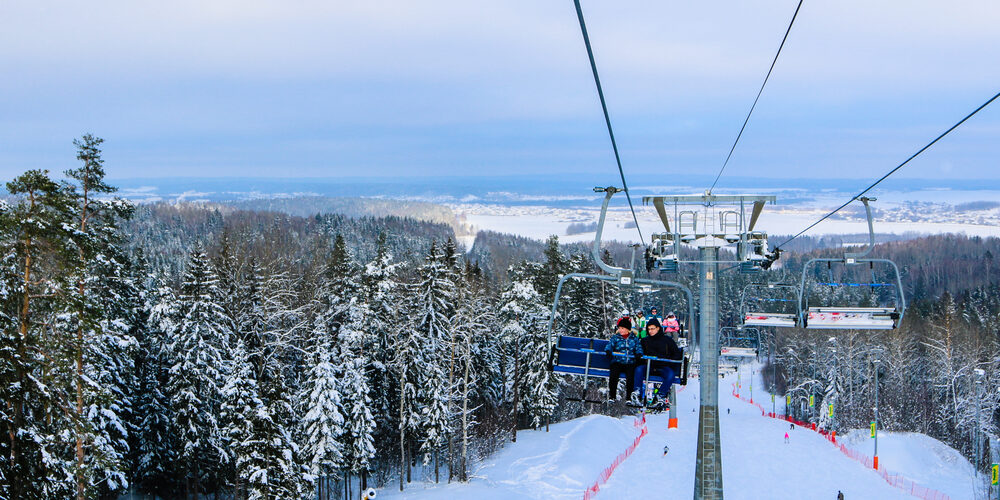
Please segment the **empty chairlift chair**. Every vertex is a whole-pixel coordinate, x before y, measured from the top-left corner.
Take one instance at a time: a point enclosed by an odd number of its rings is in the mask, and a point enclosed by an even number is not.
[[[742,325],[750,326],[794,327],[798,325],[800,314],[798,303],[798,293],[799,287],[791,284],[771,284],[748,284],[744,289],[741,298],[741,307]]]
[[[874,247],[874,235],[871,211],[868,198],[860,198],[866,209],[869,228],[869,243],[862,252],[846,253],[843,259],[825,259],[817,258],[809,260],[803,268],[799,294],[800,321],[807,329],[895,329],[904,315],[906,305],[899,270],[895,263],[888,259],[864,258]],[[815,305],[821,298],[814,291],[821,288],[833,289],[831,294],[849,297],[831,300],[832,304]],[[856,300],[862,289],[868,292],[863,300]],[[829,279],[822,279],[824,263]],[[866,280],[859,279],[865,275],[871,276]],[[880,277],[877,271],[883,272]]]

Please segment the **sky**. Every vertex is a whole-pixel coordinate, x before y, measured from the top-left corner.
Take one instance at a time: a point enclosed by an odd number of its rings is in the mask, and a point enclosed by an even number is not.
[[[31,167],[60,172],[74,165],[73,139],[88,132],[105,138],[104,153],[110,178],[237,177],[285,178],[530,176],[594,178],[594,185],[613,183],[617,174],[572,0],[313,1],[212,0],[64,2],[11,0],[0,4],[0,174],[8,179]],[[806,0],[760,101],[719,187],[746,177],[876,179],[1000,90],[1000,3],[993,0],[938,2],[923,0]],[[633,184],[669,182],[671,176],[712,175],[719,169],[759,87],[797,3],[793,0],[746,2],[581,1],[627,174]],[[900,177],[927,179],[1000,179],[1000,105],[997,101],[899,173]]]

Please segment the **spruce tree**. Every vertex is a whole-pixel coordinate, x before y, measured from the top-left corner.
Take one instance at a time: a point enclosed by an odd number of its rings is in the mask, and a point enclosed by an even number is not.
[[[138,422],[136,480],[139,490],[145,493],[164,492],[174,492],[177,488],[176,479],[173,473],[177,458],[176,432],[171,428],[172,416],[167,392],[169,361],[166,343],[177,327],[180,317],[179,305],[173,291],[157,279],[146,303],[148,314],[146,333],[140,343],[140,361],[138,365],[138,388],[135,401],[136,418]]]
[[[228,455],[222,444],[219,422],[221,390],[225,382],[223,367],[228,363],[226,349],[230,340],[230,333],[227,328],[228,321],[218,299],[217,279],[204,252],[195,251],[190,258],[181,291],[180,302],[180,320],[167,345],[170,361],[168,391],[173,418],[172,427],[177,430],[179,445],[178,454],[184,474],[186,495],[190,498],[201,494],[201,480],[218,465],[227,461]]]
[[[277,444],[272,438],[274,424],[269,409],[259,397],[257,383],[250,360],[242,340],[237,340],[226,384],[221,391],[221,432],[232,464],[236,474],[236,492],[239,497],[243,492],[248,500],[264,500],[281,496],[279,487],[275,483],[281,464],[271,460],[276,454],[274,449]]]
[[[310,477],[318,483],[320,498],[325,498],[324,493],[328,493],[330,486],[337,477],[337,470],[344,468],[344,426],[343,405],[340,394],[340,373],[335,365],[329,337],[318,338],[315,361],[310,368],[307,380],[306,390],[301,399],[306,401],[302,423],[303,433],[302,454],[307,464]]]
[[[366,367],[372,401],[371,410],[373,414],[381,416],[383,424],[376,428],[375,442],[380,454],[387,455],[394,447],[398,424],[396,420],[398,415],[399,387],[392,365],[399,325],[407,316],[402,295],[402,288],[396,279],[400,264],[393,261],[393,257],[387,249],[385,236],[383,232],[378,236],[375,257],[364,267],[361,295],[367,303],[370,311],[367,321],[369,332],[365,339],[365,348],[368,358]]]
[[[439,481],[438,452],[447,441],[450,430],[449,406],[451,397],[451,388],[448,384],[448,366],[451,349],[451,319],[447,314],[453,310],[453,284],[450,280],[451,272],[433,243],[424,263],[418,271],[420,280],[416,287],[412,310],[416,320],[415,331],[422,338],[425,362],[421,370],[417,398],[421,410],[419,427],[423,438],[420,450],[424,455],[424,463],[428,465],[433,458],[435,465],[435,482]]]
[[[361,297],[354,297],[348,310],[347,320],[341,327],[339,335],[343,373],[341,394],[346,420],[344,437],[346,466],[349,471],[360,476],[362,492],[366,487],[367,476],[375,456],[374,436],[376,428],[376,422],[371,410],[372,401],[365,368],[369,363],[369,356],[365,348],[366,337],[372,335],[367,325],[367,321],[371,316],[371,311]]]

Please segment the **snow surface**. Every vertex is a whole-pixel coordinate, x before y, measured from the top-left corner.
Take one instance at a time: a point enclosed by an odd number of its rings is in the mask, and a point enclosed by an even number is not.
[[[582,207],[573,209],[541,206],[493,207],[480,206],[452,205],[453,210],[464,215],[466,221],[479,230],[489,230],[543,240],[553,234],[558,235],[561,243],[592,242],[595,236],[593,231],[566,236],[567,226],[572,223],[597,221],[601,208]],[[991,236],[1000,237],[1000,226],[993,224],[967,224],[952,222],[892,222],[875,220],[875,232],[898,234],[912,233],[931,234],[954,233],[986,237]],[[828,212],[828,208],[823,209],[776,207],[769,205],[762,213],[757,227],[765,229],[769,234],[784,235],[797,233]],[[608,241],[613,240],[628,242],[638,239],[635,227],[625,227],[633,219],[627,208],[610,208],[603,238]],[[813,236],[836,234],[851,234],[868,233],[867,221],[828,219],[808,233]],[[652,232],[663,232],[663,227],[656,214],[647,207],[637,207],[636,212],[643,234],[647,236]]]
[[[840,489],[847,499],[913,499],[908,494],[887,484],[877,473],[846,456],[819,434],[800,427],[790,431],[788,422],[763,417],[756,407],[731,396],[731,385],[738,377],[720,378],[720,403],[725,498],[730,499],[834,499]],[[580,499],[604,468],[638,436],[633,417],[615,418],[593,415],[553,425],[548,433],[543,430],[518,432],[518,443],[510,443],[480,467],[468,484],[411,483],[402,494],[394,483],[379,492],[379,498],[437,499],[472,498],[479,500],[521,498],[544,499]],[[698,379],[694,379],[678,396],[679,429],[667,430],[668,414],[649,415],[647,419],[648,432],[632,455],[620,465],[595,498],[689,498],[693,496],[697,431]],[[926,436],[906,433],[880,435],[880,459],[891,471],[901,473],[922,485],[948,493],[953,500],[971,498],[971,465],[954,450]],[[754,394],[766,408],[770,406],[769,396],[759,391]],[[745,365],[739,378],[747,382],[751,365]],[[856,449],[863,452],[868,443],[859,441]],[[791,435],[789,444],[783,443],[786,430]],[[669,446],[669,455],[663,456],[663,446]]]
[[[952,500],[974,497],[973,487],[974,483],[973,466],[957,450],[929,436],[918,433],[880,431],[878,434],[879,460],[881,466],[890,471],[898,473],[925,486],[930,484],[936,489],[950,496]],[[873,453],[873,442],[869,429],[852,431],[838,439],[851,448],[870,455]]]

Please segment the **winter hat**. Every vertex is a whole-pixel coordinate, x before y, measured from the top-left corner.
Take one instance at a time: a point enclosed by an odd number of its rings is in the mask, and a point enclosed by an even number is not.
[[[652,318],[652,319],[648,321],[646,325],[647,327],[651,326],[655,326],[659,328],[663,328],[661,324],[657,318]]]
[[[619,319],[617,323],[617,327],[620,328],[624,327],[625,328],[631,331],[632,325],[631,321],[629,317],[624,317],[620,319]]]

